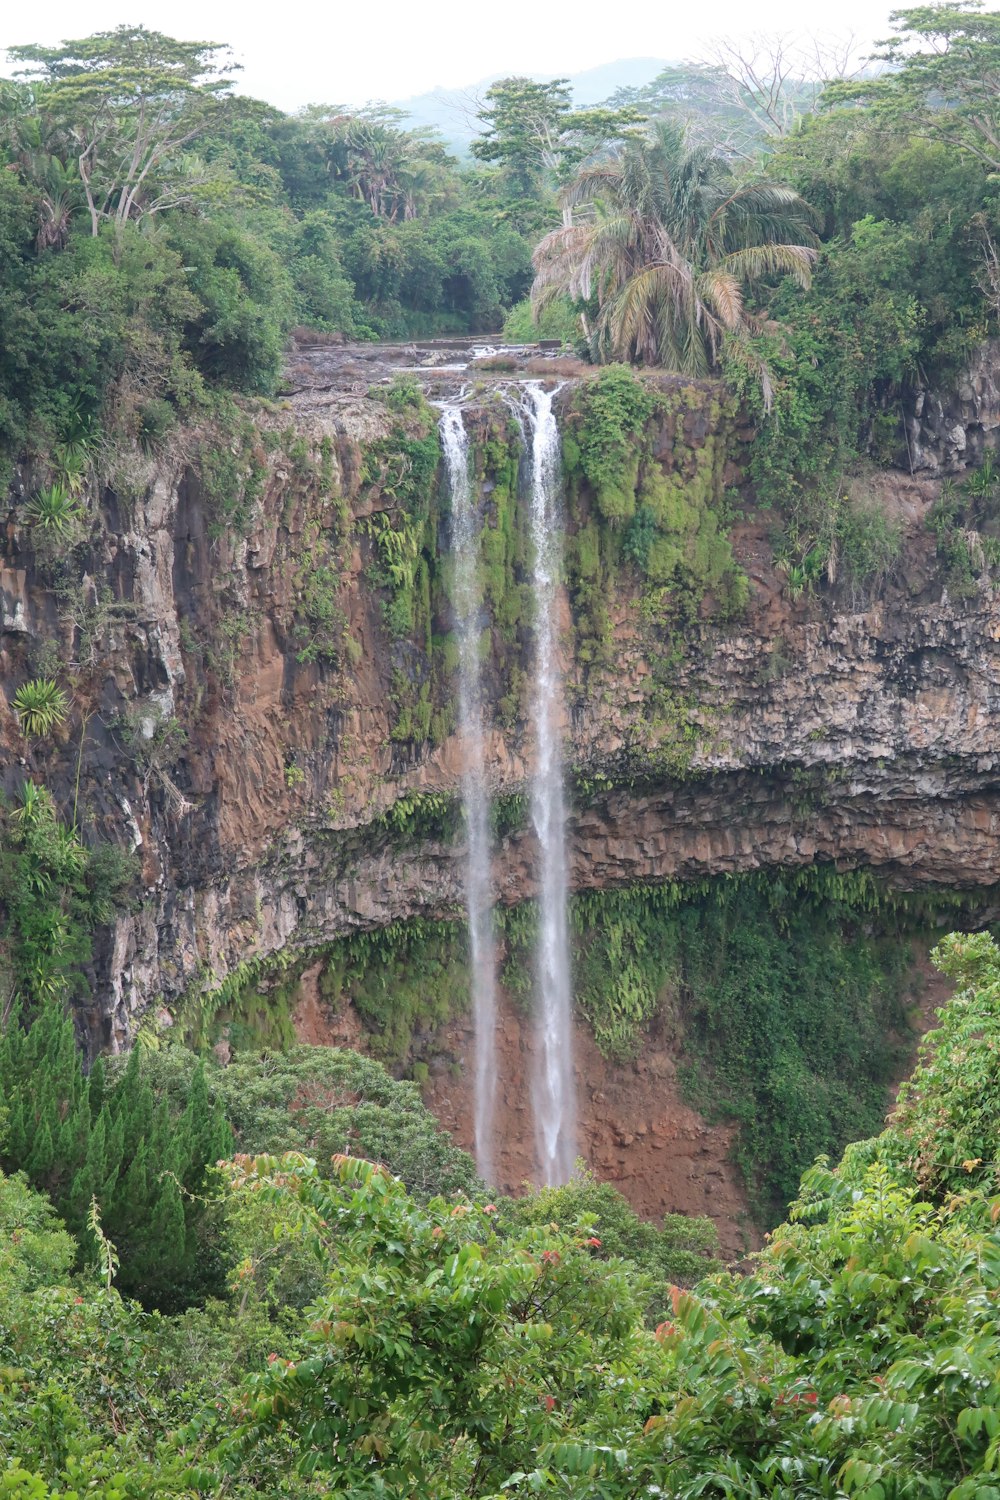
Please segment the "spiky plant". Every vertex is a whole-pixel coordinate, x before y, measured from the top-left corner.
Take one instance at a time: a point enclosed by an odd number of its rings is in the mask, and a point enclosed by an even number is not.
[[[650,364],[696,376],[708,375],[715,366],[724,340],[757,370],[768,404],[771,396],[767,367],[753,349],[751,336],[761,327],[745,304],[746,293],[758,283],[789,274],[806,287],[816,254],[810,209],[792,189],[766,181],[738,178],[731,163],[712,147],[691,143],[683,127],[661,120],[650,123],[648,136],[623,143],[611,157],[584,164],[563,195],[575,221],[549,233],[536,248],[532,302],[539,311],[561,295],[585,301],[596,295],[598,315],[590,337],[592,357]]]
[[[66,484],[55,484],[37,493],[27,504],[25,510],[33,526],[57,536],[66,536],[82,517],[82,507],[79,499]]]
[[[68,699],[53,679],[39,678],[27,682],[16,692],[13,702],[22,733],[31,737],[45,736],[64,721],[68,712]]]
[[[21,805],[13,810],[11,816],[14,821],[26,828],[36,824],[47,811],[51,811],[53,807],[51,795],[46,788],[28,780],[21,789]]]

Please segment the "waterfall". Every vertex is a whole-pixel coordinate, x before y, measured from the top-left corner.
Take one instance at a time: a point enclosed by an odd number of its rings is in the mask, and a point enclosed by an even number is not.
[[[536,961],[539,1037],[533,1083],[533,1097],[537,1139],[543,1182],[549,1186],[569,1180],[575,1163],[575,1087],[572,1052],[572,1010],[567,909],[568,888],[560,722],[563,699],[558,653],[558,584],[561,566],[560,443],[551,394],[534,382],[526,388],[523,412],[530,437],[530,523],[534,549],[535,653],[531,713],[536,743],[536,762],[531,785],[531,815],[539,846],[539,931]]]
[[[486,789],[480,653],[482,602],[478,561],[479,535],[470,471],[468,438],[459,406],[444,407],[439,426],[451,498],[454,576],[453,605],[459,652],[458,712],[463,755],[462,791],[467,832],[465,888],[470,940],[471,982],[475,1036],[474,1128],[477,1171],[487,1181],[492,1181],[496,1076],[496,1044],[495,949],[492,924],[490,805]]]

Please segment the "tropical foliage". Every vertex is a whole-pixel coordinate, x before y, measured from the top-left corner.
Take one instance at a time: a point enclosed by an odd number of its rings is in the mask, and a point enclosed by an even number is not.
[[[630,140],[606,157],[584,164],[565,193],[565,202],[577,221],[550,233],[535,250],[534,302],[541,309],[554,297],[567,295],[584,303],[594,297],[597,309],[590,337],[593,356],[658,365],[693,375],[706,375],[716,366],[724,339],[753,359],[749,336],[762,328],[747,304],[749,290],[787,274],[807,287],[816,253],[809,209],[794,190],[771,181],[739,181],[732,163],[712,148],[692,142],[683,126],[657,120],[645,139]],[[764,365],[757,363],[765,377],[765,400],[771,389]]]
[[[24,683],[14,695],[13,704],[22,732],[29,736],[44,736],[65,721],[68,711],[68,701],[65,693],[51,678],[37,678]]]
[[[652,1019],[684,1036],[681,1083],[690,1102],[737,1125],[736,1155],[759,1212],[789,1215],[740,1274],[720,1272],[706,1220],[640,1221],[616,1191],[589,1178],[496,1202],[418,1098],[373,1061],[317,1048],[264,1049],[251,1018],[281,997],[256,970],[253,993],[228,996],[228,1067],[147,1030],[130,1057],[84,1064],[77,1042],[96,932],[128,898],[133,865],[29,780],[0,804],[0,1388],[0,1495],[23,1500],[349,1496],[392,1500],[561,1495],[580,1500],[764,1496],[794,1500],[995,1500],[1000,1491],[1000,1087],[1000,951],[987,934],[946,938],[936,958],[957,987],[882,1133],[841,1150],[846,1137],[878,1130],[906,1024],[898,983],[908,906],[838,873],[580,897],[572,913],[580,1004],[606,1054],[627,1060]],[[237,406],[227,392],[275,393],[292,328],[363,337],[509,327],[525,337],[530,242],[539,237],[535,301],[557,339],[585,330],[602,370],[566,403],[568,579],[584,661],[608,661],[607,592],[619,568],[640,579],[644,622],[663,648],[648,704],[654,724],[689,728],[667,669],[680,625],[696,620],[708,590],[739,608],[741,577],[727,542],[724,445],[675,466],[672,392],[682,381],[638,380],[617,359],[724,376],[758,432],[748,463],[755,498],[775,507],[776,546],[793,600],[846,569],[856,590],[892,569],[899,541],[858,461],[902,457],[897,412],[915,381],[950,377],[998,324],[997,15],[963,0],[899,11],[888,73],[835,89],[777,73],[753,86],[724,63],[665,72],[647,91],[576,112],[561,81],[502,80],[490,89],[469,168],[387,110],[314,109],[292,118],[230,93],[225,52],[134,28],[17,52],[26,77],[0,85],[0,443],[6,463],[28,459],[11,535],[68,554],[99,521],[89,488],[117,449],[154,450],[178,421]],[[434,634],[447,592],[433,571],[438,542],[434,416],[409,384],[384,392],[393,431],[364,451],[362,481],[392,500],[365,529],[366,564],[396,656],[394,739],[442,738],[449,720],[430,688],[448,649]],[[466,955],[452,923],[357,934],[327,954],[324,999],[351,999],[389,1060],[423,1066],[422,1033],[464,1005]],[[483,563],[492,623],[509,659],[502,714],[516,724],[524,548],[516,517],[517,452],[492,428],[487,436],[492,517]],[[998,477],[992,461],[942,493],[929,518],[944,576],[957,594],[995,560]],[[35,754],[62,737],[70,698],[47,660],[10,700]],[[402,798],[371,823],[381,847],[448,834],[455,808],[427,791]],[[336,652],[330,578],[314,568],[304,665]],[[524,992],[531,909],[507,910],[500,935],[510,990]],[[247,499],[226,449],[204,465],[220,530]],[[715,433],[737,402],[690,382],[686,410]],[[820,783],[789,775],[788,802],[807,801]],[[497,809],[498,826],[516,828],[524,808]],[[684,743],[661,765],[683,773]]]
[[[111,920],[117,903],[126,898],[134,873],[132,860],[110,843],[87,848],[76,830],[61,820],[49,789],[29,780],[13,801],[0,800],[0,1015],[6,1017],[17,1000],[28,1009],[52,997],[74,998],[82,991],[85,967],[91,958],[91,937],[95,930]]]
[[[296,325],[361,337],[496,328],[530,282],[530,247],[516,229],[499,220],[490,183],[473,190],[438,140],[407,130],[393,112],[310,109],[295,118],[231,93],[232,63],[226,48],[175,39],[143,27],[122,27],[53,46],[29,45],[13,49],[20,76],[0,89],[0,303],[5,330],[0,370],[0,455],[7,466],[26,446],[48,458],[85,425],[93,456],[107,457],[103,441],[161,443],[175,420],[215,404],[219,387],[266,393],[275,390],[289,333]],[[36,525],[60,527],[68,504],[49,489],[28,512]]]
[[[144,1500],[152,1496],[346,1494],[396,1500],[544,1494],[622,1500],[658,1493],[680,1500],[703,1496],[986,1498],[994,1487],[1000,1441],[1000,1348],[993,1309],[1000,1285],[997,1225],[1000,1117],[994,1074],[1000,1027],[1000,952],[988,936],[946,938],[937,958],[961,988],[924,1044],[921,1061],[883,1135],[849,1148],[837,1168],[822,1160],[805,1173],[797,1202],[746,1275],[711,1274],[691,1290],[663,1284],[673,1250],[623,1212],[613,1193],[582,1182],[511,1204],[485,1202],[485,1194],[415,1197],[382,1165],[338,1154],[324,1173],[308,1156],[237,1157],[225,1170],[232,1291],[176,1316],[142,1312],[114,1289],[128,1257],[113,1246],[98,1208],[88,1210],[86,1266],[73,1273],[76,1248],[46,1201],[19,1176],[0,1176],[0,1424],[4,1494],[23,1500],[59,1500],[83,1492],[103,1500]],[[125,1083],[91,1078],[99,1117]],[[688,1272],[698,1270],[699,1226],[691,1224]]]

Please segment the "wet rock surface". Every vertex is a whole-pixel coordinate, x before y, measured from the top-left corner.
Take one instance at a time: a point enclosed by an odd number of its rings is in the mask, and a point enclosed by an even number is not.
[[[378,821],[399,797],[422,791],[458,793],[463,750],[454,735],[433,749],[393,740],[390,703],[393,656],[365,562],[363,522],[383,501],[361,484],[361,447],[389,430],[385,403],[345,391],[344,361],[361,360],[383,375],[413,357],[409,347],[300,350],[313,376],[269,422],[294,429],[314,450],[325,440],[332,476],[362,533],[347,561],[343,597],[359,660],[341,668],[304,661],[292,624],[305,546],[320,524],[284,451],[269,451],[257,511],[246,535],[214,528],[206,498],[182,451],[148,466],[142,497],[127,507],[108,494],[77,602],[65,609],[16,526],[10,527],[0,586],[3,615],[0,660],[8,703],[47,639],[73,665],[75,718],[49,742],[22,740],[9,707],[0,718],[0,770],[8,790],[34,772],[71,806],[79,756],[82,801],[97,832],[136,849],[142,864],[142,901],[118,917],[111,940],[97,954],[86,1024],[95,1045],[123,1046],[150,1004],[168,1005],[289,944],[311,949],[352,930],[413,916],[459,915],[462,907],[462,842],[397,845]],[[566,763],[576,779],[570,821],[571,884],[577,889],[829,861],[843,868],[867,866],[897,886],[978,889],[988,910],[1000,872],[1000,600],[985,577],[971,596],[952,601],[937,575],[925,516],[937,490],[928,480],[883,476],[881,502],[903,521],[907,546],[894,583],[863,607],[834,591],[791,604],[771,561],[768,514],[744,520],[733,540],[753,586],[747,617],[724,627],[697,624],[688,631],[666,710],[649,711],[654,663],[631,610],[618,609],[612,668],[586,671],[573,657],[568,603],[563,610]],[[493,792],[522,793],[535,751],[521,724],[487,733],[486,758]],[[495,852],[493,880],[504,903],[535,894],[536,848],[524,831],[506,837]],[[176,728],[176,754],[160,755],[156,746]],[[336,403],[316,399],[323,380],[336,388]],[[445,343],[428,351],[435,362],[457,352]],[[683,765],[673,751],[684,727]]]
[[[922,387],[912,393],[906,404],[903,417],[904,443],[898,458],[901,467],[913,473],[926,472],[951,476],[980,464],[986,452],[997,448],[1000,425],[1000,339],[987,340],[951,387],[940,391]]]
[[[307,952],[350,932],[413,917],[462,917],[462,841],[400,841],[381,818],[401,797],[424,791],[458,794],[464,753],[454,734],[433,748],[392,738],[392,650],[369,574],[365,524],[393,499],[362,483],[363,449],[388,433],[391,414],[368,389],[414,367],[431,395],[465,388],[475,421],[476,386],[523,376],[568,379],[554,351],[519,351],[512,371],[470,372],[478,351],[449,342],[429,346],[298,349],[290,359],[287,400],[259,420],[321,452],[354,526],[340,594],[358,659],[338,666],[304,659],[294,619],[311,543],[329,520],[282,444],[262,445],[260,499],[244,531],[219,527],[183,443],[140,468],[129,504],[107,491],[77,582],[60,593],[11,510],[0,574],[0,668],[7,705],[0,713],[0,782],[9,793],[31,774],[51,785],[62,807],[72,807],[78,770],[87,831],[137,851],[142,890],[94,953],[90,1002],[80,1018],[91,1047],[124,1048],[147,1010],[163,1013],[287,947]],[[574,890],[828,862],[841,869],[868,868],[896,887],[974,891],[983,920],[1000,916],[1000,598],[985,575],[968,597],[951,599],[938,573],[925,516],[939,489],[932,477],[880,475],[879,500],[905,527],[904,557],[880,596],[859,601],[841,588],[792,603],[770,555],[771,516],[749,509],[733,540],[752,587],[746,616],[727,625],[693,624],[664,702],[651,708],[656,661],[631,609],[615,606],[613,664],[599,671],[575,659],[568,600],[563,603],[566,765],[574,773],[568,838]],[[619,1183],[642,1212],[711,1211],[733,1253],[744,1243],[745,1202],[728,1160],[728,1127],[710,1126],[679,1102],[668,1049],[655,1043],[636,1065],[614,1068],[577,1028],[581,1142],[596,1171]],[[502,1186],[514,1187],[532,1172],[533,1131],[526,1118],[530,1033],[512,1007],[505,1015]],[[73,716],[47,740],[24,741],[9,706],[15,690],[54,649],[73,684]],[[471,1140],[468,1026],[440,1039],[455,1068],[431,1079],[430,1102],[463,1142]],[[522,794],[535,752],[522,723],[488,731],[485,757],[494,793]],[[514,829],[496,847],[492,880],[503,903],[535,895],[538,852],[528,831]],[[360,1040],[356,1020],[329,1017],[315,998],[299,1029],[309,1040]]]

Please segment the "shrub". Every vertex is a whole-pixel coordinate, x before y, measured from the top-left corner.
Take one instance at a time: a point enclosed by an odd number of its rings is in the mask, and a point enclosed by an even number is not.
[[[856,604],[882,589],[891,576],[900,556],[902,545],[902,528],[899,522],[893,522],[875,500],[847,501],[840,509],[835,528],[840,563]]]
[[[507,315],[503,328],[503,337],[506,341],[516,343],[531,343],[540,340],[560,339],[564,344],[576,344],[582,340],[583,334],[579,315],[567,299],[557,299],[548,304],[536,318],[529,299],[524,299],[513,307]]]

